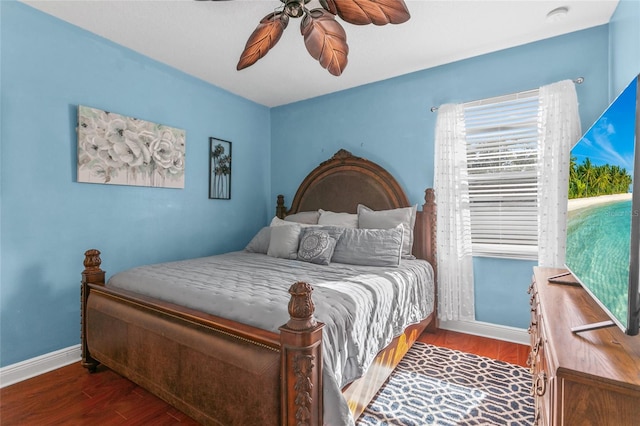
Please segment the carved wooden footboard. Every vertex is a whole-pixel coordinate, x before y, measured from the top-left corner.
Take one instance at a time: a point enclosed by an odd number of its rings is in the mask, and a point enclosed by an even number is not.
[[[82,276],[82,364],[93,372],[100,362],[128,378],[204,424],[322,425],[322,324],[315,320],[310,285],[300,282],[293,284],[290,289],[291,299],[289,305],[290,320],[280,328],[280,335],[221,318],[124,291],[118,291],[104,287],[104,273],[100,268],[99,250],[90,250],[85,253],[85,269]]]

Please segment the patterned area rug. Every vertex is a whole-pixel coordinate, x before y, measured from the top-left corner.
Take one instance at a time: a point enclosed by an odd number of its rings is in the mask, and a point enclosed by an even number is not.
[[[500,361],[418,342],[410,350],[357,422],[357,426],[382,425],[510,425],[532,425],[534,417],[534,400],[530,395],[531,375],[525,368]]]

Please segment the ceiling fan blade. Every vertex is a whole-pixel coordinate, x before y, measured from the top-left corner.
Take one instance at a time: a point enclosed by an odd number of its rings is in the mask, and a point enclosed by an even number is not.
[[[410,19],[410,14],[404,0],[321,0],[322,6],[330,12],[339,16],[345,21],[353,24],[360,25],[374,24],[375,25],[398,24],[406,22]]]
[[[284,30],[288,26],[289,17],[282,12],[274,12],[264,17],[249,38],[242,53],[237,66],[237,70],[247,68],[266,55],[270,49],[274,47],[281,37]]]
[[[342,26],[335,20],[335,16],[328,11],[318,8],[307,12],[301,22],[301,32],[304,37],[304,42],[307,49],[313,58],[319,61],[322,67],[327,69],[331,74],[337,76],[341,75],[347,64],[348,47],[346,38],[346,34]]]

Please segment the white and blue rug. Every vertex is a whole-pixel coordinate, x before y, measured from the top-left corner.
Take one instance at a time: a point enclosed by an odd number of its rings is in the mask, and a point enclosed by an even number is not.
[[[410,350],[357,422],[357,426],[388,425],[418,426],[429,425],[509,425],[532,425],[534,418],[534,401],[530,393],[532,380],[529,371],[522,367],[480,356],[418,342]]]

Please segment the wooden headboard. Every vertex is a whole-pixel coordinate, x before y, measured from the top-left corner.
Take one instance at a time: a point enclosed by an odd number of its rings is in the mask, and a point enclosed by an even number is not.
[[[374,210],[384,210],[411,206],[404,191],[395,178],[381,166],[363,158],[357,157],[342,148],[328,160],[323,162],[308,174],[299,187],[292,202],[290,209],[285,208],[284,195],[278,195],[276,211],[276,215],[282,219],[290,214],[321,209],[337,212],[357,213],[357,204],[362,204]],[[414,236],[413,254],[418,258],[428,260],[436,270],[436,207],[433,189],[429,188],[425,190],[425,202],[417,215]]]
[[[303,211],[312,211],[320,209],[337,212],[356,213],[358,202],[376,210],[381,210],[411,206],[403,190],[393,176],[383,168],[377,164],[362,158],[354,156],[348,151],[341,149],[330,159],[322,163],[312,171],[303,181],[299,187],[292,202],[290,210],[285,213],[290,214]]]

